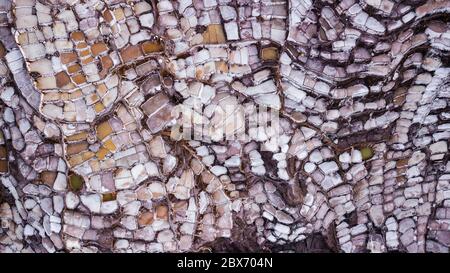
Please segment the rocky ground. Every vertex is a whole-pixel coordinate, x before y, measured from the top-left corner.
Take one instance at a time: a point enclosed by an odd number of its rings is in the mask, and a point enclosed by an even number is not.
[[[450,252],[450,165],[449,158],[450,118],[450,0],[345,0],[341,1],[283,0],[151,0],[0,0],[0,252],[394,252]]]

